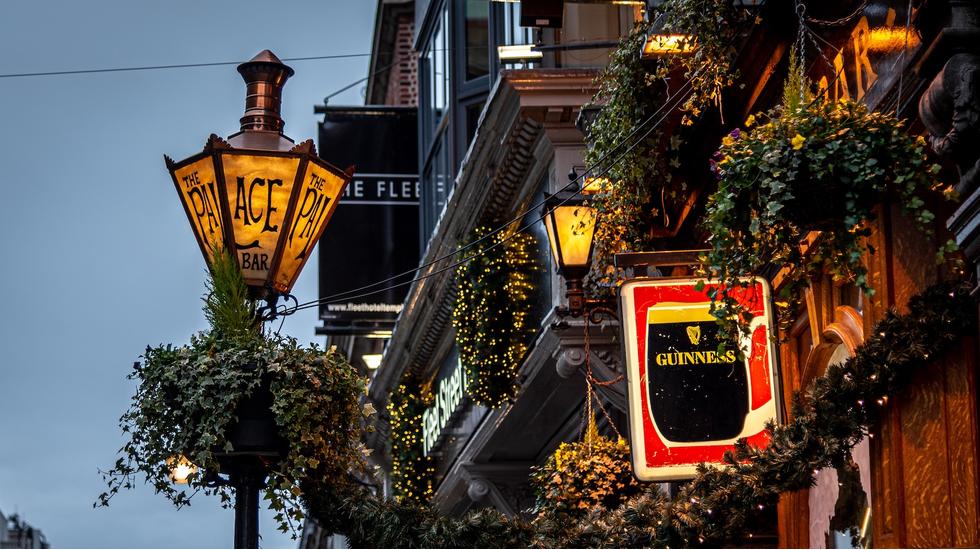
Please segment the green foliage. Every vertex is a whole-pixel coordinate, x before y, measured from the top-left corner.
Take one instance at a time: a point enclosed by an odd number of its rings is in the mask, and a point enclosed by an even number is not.
[[[561,444],[541,467],[535,467],[530,479],[537,497],[536,508],[537,512],[581,514],[594,507],[613,509],[640,491],[641,486],[632,474],[629,444],[621,437],[614,441],[599,434],[594,419],[590,419],[583,441]]]
[[[926,206],[927,195],[939,196],[938,166],[927,161],[924,139],[909,136],[902,122],[888,114],[869,111],[864,105],[850,101],[839,103],[801,96],[802,75],[797,73],[787,81],[786,103],[763,115],[746,120],[747,131],[735,130],[723,140],[713,164],[720,183],[717,192],[709,198],[705,226],[711,237],[706,266],[728,288],[738,285],[738,277],[763,273],[770,265],[787,270],[777,303],[784,326],[792,319],[810,277],[827,272],[837,280],[851,282],[869,295],[873,293],[863,261],[865,254],[874,252],[866,243],[876,204],[896,199],[923,232],[930,234],[934,215]],[[715,296],[714,313],[728,333],[739,320],[744,329],[747,313],[723,290]],[[805,252],[801,246],[813,230],[822,232]]]
[[[313,506],[312,512],[346,534],[354,547],[535,547],[584,548],[716,546],[748,544],[746,529],[765,508],[775,506],[781,493],[811,487],[815,471],[827,467],[846,468],[853,446],[866,436],[881,404],[907,384],[909,378],[977,328],[977,312],[968,284],[939,283],[909,300],[907,314],[889,313],[878,323],[854,356],[840,364],[831,365],[823,376],[816,378],[805,394],[794,397],[793,420],[782,426],[769,426],[772,436],[770,446],[762,450],[739,442],[724,468],[701,466],[698,475],[671,500],[650,485],[614,508],[594,506],[577,515],[546,509],[531,520],[504,517],[498,512],[486,510],[455,519],[442,516],[431,508],[414,503],[380,500],[366,492],[354,492],[338,507]]]
[[[672,210],[688,198],[687,182],[679,170],[681,163],[679,155],[683,142],[680,131],[667,135],[657,128],[641,139],[647,129],[669,114],[680,87],[679,80],[690,83],[690,94],[681,103],[682,127],[691,125],[708,108],[715,107],[721,112],[721,92],[733,83],[736,76],[733,66],[739,28],[744,21],[744,10],[733,10],[730,0],[667,0],[661,7],[666,32],[691,35],[692,54],[641,60],[640,52],[652,23],[640,22],[611,55],[608,65],[597,78],[598,90],[591,103],[602,108],[588,129],[589,147],[585,161],[597,173],[608,168],[599,194],[592,197],[589,203],[598,210],[593,268],[588,284],[594,293],[618,282],[612,259],[615,253],[652,249],[655,230],[666,226]],[[652,115],[654,120],[633,134]],[[626,152],[638,140],[636,146]]]
[[[418,380],[410,379],[404,381],[391,395],[388,405],[390,431],[392,464],[391,471],[393,495],[398,501],[406,500],[426,503],[432,498],[435,468],[432,457],[423,455],[423,414],[433,401],[432,394],[422,389]]]
[[[138,475],[177,506],[189,505],[193,493],[218,494],[227,506],[231,501],[231,488],[206,485],[204,470],[220,471],[221,454],[235,450],[227,436],[237,419],[237,406],[249,397],[268,390],[271,395],[271,413],[286,444],[286,455],[270,468],[265,495],[284,532],[303,519],[301,498],[311,492],[329,494],[350,485],[350,472],[363,469],[363,447],[360,442],[361,420],[372,412],[369,408],[362,411],[357,403],[365,391],[365,381],[335,349],[301,348],[294,338],[264,337],[254,323],[254,305],[246,298],[224,259],[216,261],[205,309],[212,324],[212,331],[191,336],[189,345],[148,347],[128,378],[139,382],[128,409],[119,420],[126,440],[113,467],[102,474],[108,489],[99,496],[95,505],[107,506],[118,490],[134,488]],[[198,467],[183,490],[171,483],[169,462],[182,456]]]
[[[491,408],[500,406],[516,393],[517,370],[527,351],[530,339],[534,334],[534,329],[527,324],[528,306],[534,286],[532,280],[533,273],[539,269],[531,254],[535,242],[533,237],[523,233],[507,234],[499,231],[465,253],[471,259],[458,267],[456,273],[457,296],[452,317],[460,357],[469,383],[468,392],[475,402]],[[467,243],[473,242],[487,235],[491,230],[486,227],[477,227],[469,236]]]
[[[218,246],[210,264],[209,276],[206,282],[207,294],[204,299],[204,312],[214,334],[220,339],[227,340],[231,343],[245,343],[259,336],[261,329],[254,300],[250,298],[241,271],[232,255],[223,247]]]

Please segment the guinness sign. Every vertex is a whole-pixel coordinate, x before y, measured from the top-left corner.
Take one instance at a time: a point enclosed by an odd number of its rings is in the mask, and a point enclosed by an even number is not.
[[[732,449],[736,439],[746,438],[751,445],[766,446],[769,436],[764,424],[777,418],[775,369],[772,363],[776,351],[770,338],[771,310],[768,284],[763,280],[750,280],[748,286],[737,293],[737,300],[755,315],[748,338],[726,343],[724,351],[719,352],[719,329],[710,311],[709,285],[698,291],[698,279],[640,280],[628,281],[621,289],[630,402],[630,425],[635,473],[639,479],[647,481],[675,480],[693,476],[700,462],[720,463],[725,451]]]

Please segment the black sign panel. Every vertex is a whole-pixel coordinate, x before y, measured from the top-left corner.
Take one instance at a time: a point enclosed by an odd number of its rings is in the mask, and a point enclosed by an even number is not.
[[[319,289],[321,299],[327,299],[320,307],[320,317],[324,324],[317,332],[324,334],[362,334],[391,329],[402,307],[409,285],[370,294],[364,294],[394,284],[388,283],[356,292],[351,291],[417,268],[419,258],[419,191],[417,161],[417,114],[416,108],[369,106],[365,107],[328,107],[324,109],[324,120],[320,127],[318,150],[322,157],[338,167],[355,166],[355,174],[319,244]],[[410,275],[393,282],[411,280]]]
[[[705,321],[695,318],[686,322],[650,322],[648,326],[648,391],[651,398],[651,413],[665,439],[678,442],[699,442],[723,440],[735,438],[742,432],[748,409],[749,399],[745,367],[740,364],[734,348],[738,342],[731,342],[723,355],[716,353],[719,327],[715,321]],[[676,403],[684,403],[684,407],[677,407]]]

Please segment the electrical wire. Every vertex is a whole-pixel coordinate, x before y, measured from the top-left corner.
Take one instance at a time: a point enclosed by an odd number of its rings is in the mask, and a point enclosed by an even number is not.
[[[511,219],[485,235],[453,251],[407,271],[392,276],[386,279],[350,290],[300,304],[294,307],[304,307],[311,304],[326,303],[336,303],[324,301],[343,299],[349,300],[355,298],[347,295],[352,294],[387,283],[418,272],[444,260],[454,257],[499,233],[528,214],[540,208],[546,202],[542,200],[517,214]],[[592,175],[592,171],[599,167],[622,146],[666,108],[670,101],[690,85],[690,80],[673,95],[669,96],[654,113],[633,128],[629,134],[618,144],[596,161],[595,165],[584,172],[556,192],[563,192],[576,185],[587,176]],[[394,287],[387,287],[367,294],[375,294]],[[650,133],[646,132],[640,142]],[[695,77],[703,68],[694,73]],[[414,282],[414,280],[398,285]]]
[[[540,222],[556,208],[563,205],[573,197],[566,197],[550,210],[533,221],[521,227],[506,237],[482,250],[449,265],[411,280],[368,292],[343,298],[343,302],[361,298],[417,282],[451,270],[501,245]],[[620,160],[635,148],[666,119],[669,114],[686,99],[688,88],[692,86],[690,79],[672,97],[667,99],[663,105],[669,104],[673,98],[677,98],[666,112],[662,115],[658,121],[644,132],[642,136],[631,145],[605,168],[601,171],[600,175],[604,175]],[[336,295],[305,303],[291,308],[286,308],[279,314],[288,315],[309,308],[341,302],[335,298]],[[512,220],[481,239],[466,246],[469,247],[512,224]],[[571,181],[569,185],[573,184],[590,171],[588,170],[582,175]],[[461,249],[443,258],[456,255]],[[437,261],[432,261],[427,266],[433,265]],[[377,283],[366,287],[375,286],[382,283]],[[413,273],[422,267],[407,273]],[[520,217],[514,220],[519,221]]]
[[[72,75],[139,71],[220,66],[237,65],[244,61],[221,61],[221,62],[157,65],[105,68],[51,71],[24,73],[14,73],[0,74],[0,78],[11,78]],[[354,58],[371,56],[370,52],[369,53],[343,54],[282,58],[281,60],[285,62]]]
[[[545,201],[541,201],[519,213],[515,217],[481,237],[444,255],[412,269],[373,283],[300,304],[291,308],[285,308],[286,314],[318,305],[338,303],[342,300],[350,300],[372,295],[406,285],[443,272],[475,257],[469,257],[439,271],[407,281],[365,293],[354,294],[368,289],[391,282],[406,276],[414,274],[444,260],[451,258],[488,239],[520,220],[529,213],[543,206]],[[663,110],[674,97],[685,92],[685,88],[690,87],[693,80],[704,68],[695,71],[682,87],[664,101],[659,109],[635,126],[623,140],[600,158],[596,163],[556,192],[563,192],[576,185],[588,175],[596,175],[592,172],[599,167],[614,153]],[[664,116],[624,153],[612,161],[609,167],[601,173],[606,173],[617,162],[650,134],[679,103],[675,103]],[[565,203],[567,199],[561,202],[559,206]],[[523,231],[526,227],[517,231]]]

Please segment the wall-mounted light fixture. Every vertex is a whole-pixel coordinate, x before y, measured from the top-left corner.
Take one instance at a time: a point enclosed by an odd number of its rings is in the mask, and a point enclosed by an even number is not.
[[[377,370],[380,366],[383,358],[383,354],[365,354],[360,356],[361,358],[367,368],[371,371]]]
[[[643,45],[641,54],[643,58],[652,58],[670,55],[679,55],[692,53],[695,47],[693,36],[682,34],[658,33],[649,33]]]
[[[498,58],[501,63],[529,62],[541,60],[543,56],[542,52],[534,49],[534,45],[530,44],[524,44],[520,45],[508,45],[498,46],[497,50],[498,54]]]

